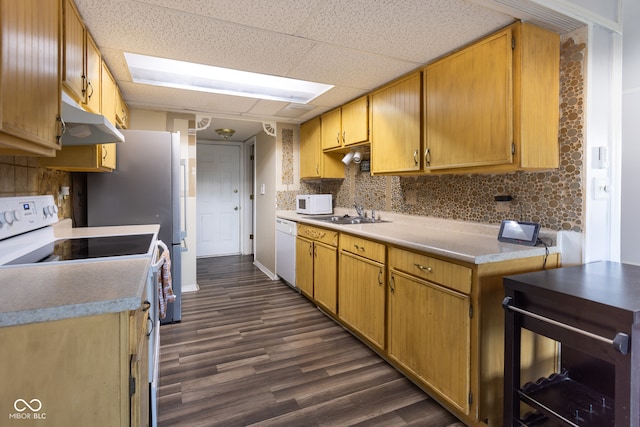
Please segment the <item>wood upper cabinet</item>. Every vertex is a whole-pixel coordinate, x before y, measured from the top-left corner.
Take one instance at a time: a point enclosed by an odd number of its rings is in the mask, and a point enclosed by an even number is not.
[[[53,156],[60,147],[59,137],[61,133],[60,118],[60,36],[61,9],[59,0],[0,0],[0,50],[2,57],[0,64],[0,154],[13,155],[26,155]]]
[[[559,160],[558,128],[559,122],[559,54],[560,44],[558,35],[530,24],[517,23],[426,67],[424,74],[425,112],[425,171],[494,172],[527,169],[542,169],[557,168]]]
[[[382,244],[346,234],[341,234],[340,241],[339,276],[338,287],[339,319],[379,349],[384,351],[385,345],[385,332],[386,274],[386,247]]]
[[[54,157],[40,159],[39,163],[43,166],[51,169],[62,170],[73,172],[112,172],[116,167],[116,143],[102,144],[80,146],[71,146],[65,147]]]
[[[86,73],[85,96],[85,103],[88,110],[95,113],[101,113],[102,102],[101,97],[102,92],[101,88],[102,78],[102,64],[101,55],[90,34],[86,31]],[[111,122],[115,124],[115,120]]]
[[[323,153],[322,148],[322,139],[321,120],[319,116],[300,125],[300,175],[302,179],[339,178],[344,178],[344,165],[341,161],[340,157],[333,155]]]
[[[121,128],[125,129],[129,129],[129,107],[125,102],[119,89],[116,87],[116,122]]]
[[[100,87],[101,95],[101,112],[111,123],[115,125],[117,121],[116,117],[118,102],[117,96],[118,92],[116,84],[105,62],[102,60],[101,69],[101,83]]]
[[[322,148],[323,150],[336,148],[340,148],[342,145],[341,118],[341,112],[340,108],[338,108],[325,113],[321,117],[321,134]]]
[[[346,147],[356,144],[364,143],[369,140],[369,100],[368,96],[364,96],[326,113],[321,116],[322,136],[322,149],[327,150]]]
[[[100,96],[101,72],[101,55],[91,36],[87,30],[72,0],[64,0],[63,57],[63,86],[69,95],[77,102],[92,112],[100,114],[101,102]]]
[[[63,56],[62,77],[63,85],[71,97],[80,103],[84,103],[85,85],[85,29],[81,18],[72,0],[63,0],[63,16]]]
[[[421,133],[422,111],[422,76],[420,72],[416,72],[393,83],[371,94],[371,174],[399,174],[420,172],[422,166],[422,143]]]

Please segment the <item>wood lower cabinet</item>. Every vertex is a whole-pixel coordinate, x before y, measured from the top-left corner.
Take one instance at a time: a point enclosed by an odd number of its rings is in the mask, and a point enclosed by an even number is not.
[[[147,322],[148,310],[142,307],[137,311],[106,314],[0,328],[0,361],[0,373],[6,386],[0,388],[0,398],[7,410],[3,416],[3,426],[24,426],[27,415],[34,425],[39,424],[64,427],[77,425],[142,426],[148,425],[148,367]],[[14,410],[14,404],[20,399],[30,403],[33,409]]]
[[[333,314],[337,314],[337,256],[338,232],[302,224],[298,224],[298,232],[296,240],[296,285],[301,291],[305,295]]]
[[[340,238],[339,281],[338,287],[339,319],[379,349],[384,350],[385,346],[385,322],[386,286],[385,245],[373,242],[343,233]]]
[[[468,415],[469,411],[471,340],[471,300],[470,296],[393,270],[389,279],[388,330],[388,356],[416,376],[461,412]]]
[[[61,6],[59,0],[0,0],[0,50],[2,57],[0,64],[0,155],[26,155],[53,156],[61,147],[59,139],[62,130],[60,120],[60,92],[61,82],[59,49],[61,21]]]
[[[324,308],[330,307],[336,289],[334,248],[339,240],[339,252],[337,262],[337,311],[328,309],[334,320],[340,323],[469,426],[502,426],[504,381],[504,311],[501,306],[504,295],[503,276],[560,267],[559,253],[525,258],[475,264],[379,242],[352,233],[337,233],[332,230],[298,224],[296,283],[303,293]],[[521,341],[521,377],[524,382],[533,381],[557,369],[557,347],[555,341],[523,330]],[[315,254],[324,253],[326,248],[327,257],[323,260]]]

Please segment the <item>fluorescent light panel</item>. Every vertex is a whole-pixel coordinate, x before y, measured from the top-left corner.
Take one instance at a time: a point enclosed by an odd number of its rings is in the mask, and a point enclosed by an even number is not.
[[[294,103],[305,104],[334,87],[330,85],[262,74],[217,67],[124,52],[125,56],[133,81],[137,83],[222,94],[289,102]]]

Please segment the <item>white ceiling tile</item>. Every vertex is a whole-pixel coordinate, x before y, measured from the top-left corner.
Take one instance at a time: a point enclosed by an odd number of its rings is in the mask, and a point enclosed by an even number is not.
[[[298,78],[305,76],[309,80],[366,90],[374,88],[414,69],[422,64],[414,63],[397,59],[350,49],[323,44],[318,44],[305,55],[290,72],[290,76]]]
[[[512,17],[460,0],[328,0],[309,20],[299,34],[304,37],[336,45],[411,61],[423,63],[478,37],[512,22]]]

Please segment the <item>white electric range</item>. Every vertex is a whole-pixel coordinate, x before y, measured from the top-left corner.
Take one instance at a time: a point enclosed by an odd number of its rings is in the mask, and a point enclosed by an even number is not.
[[[148,333],[149,341],[149,359],[150,417],[151,425],[156,425],[157,415],[157,397],[159,354],[158,274],[163,262],[159,257],[159,246],[167,250],[163,243],[157,239],[159,225],[75,228],[59,226],[58,211],[53,196],[0,197],[0,280],[4,297],[0,302],[0,327],[90,314],[104,306],[117,310],[118,304],[134,308],[145,302],[150,306]],[[41,282],[42,292],[38,292],[38,281],[29,278],[31,272],[37,271],[46,278],[48,268],[63,265],[79,268],[78,274],[91,270],[114,260],[132,260],[139,263],[147,260],[148,271],[144,293],[124,288],[97,289],[95,302],[89,294],[78,298],[83,304],[68,299],[61,303],[53,292],[47,293],[47,287]],[[20,272],[21,280],[7,280],[12,270]],[[68,289],[73,295],[75,283],[68,281]],[[88,287],[78,284],[78,291],[84,290]],[[83,266],[79,263],[103,263]],[[38,293],[34,299],[34,288]]]

